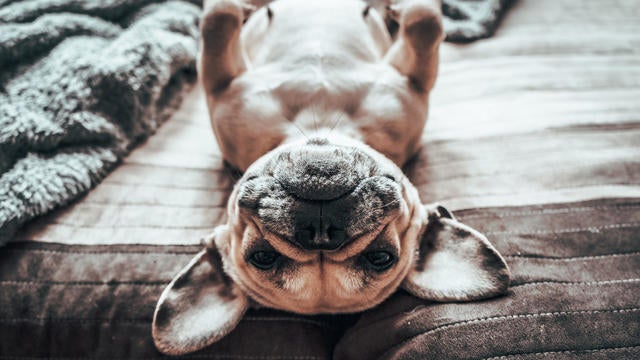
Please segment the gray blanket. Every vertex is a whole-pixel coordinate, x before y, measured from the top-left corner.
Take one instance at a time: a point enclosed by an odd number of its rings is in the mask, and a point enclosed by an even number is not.
[[[515,0],[443,0],[444,27],[446,32],[446,40],[453,42],[468,42],[489,37],[494,33],[502,17],[508,8]]]
[[[0,220],[0,245],[5,243],[23,222],[72,200],[96,185],[134,145],[152,134],[178,104],[184,87],[195,80],[195,62],[200,8],[193,4],[177,1],[155,4],[148,0],[111,0],[107,1],[49,0],[15,1],[0,1],[0,70]]]
[[[132,148],[153,133],[168,117],[177,106],[185,87],[194,82],[200,1],[122,0],[0,0],[0,246],[9,241],[18,228],[27,221],[75,199],[100,182]],[[491,35],[508,0],[445,0],[443,6],[448,39],[454,41],[469,41]]]

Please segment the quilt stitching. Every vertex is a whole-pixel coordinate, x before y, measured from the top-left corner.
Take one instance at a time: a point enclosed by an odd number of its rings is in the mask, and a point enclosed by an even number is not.
[[[600,181],[587,182],[583,183],[568,183],[564,184],[558,181],[558,185],[545,185],[538,189],[534,189],[529,193],[536,192],[545,192],[563,190],[578,190],[583,188],[596,187],[621,186],[640,186],[640,182],[626,181],[609,182],[600,180]],[[439,202],[444,203],[461,198],[491,196],[502,196],[512,194],[520,194],[521,188],[519,187],[514,187],[505,192],[489,192],[483,193],[479,192],[467,193],[459,193],[452,197],[444,198],[440,198]],[[434,181],[431,182],[427,181],[420,183],[414,184],[419,191],[423,191],[421,187],[432,185],[438,182]],[[442,181],[438,181],[441,183],[445,183],[452,179],[445,179]],[[467,178],[475,178],[475,175],[471,174]],[[437,187],[433,186],[432,189]]]
[[[179,359],[202,359],[227,360],[324,360],[328,358],[319,356],[277,356],[259,355],[255,356],[249,355],[239,355],[203,354],[197,354],[193,355],[184,355],[179,357]],[[119,358],[69,357],[46,357],[45,359],[56,360],[98,360],[102,359],[119,360]],[[39,357],[26,357],[4,356],[0,356],[0,359],[7,360],[40,360],[45,358]],[[157,360],[168,359],[165,357],[147,357],[141,358],[138,360]],[[129,358],[120,358],[124,360]]]
[[[485,232],[486,235],[531,235],[535,234],[539,235],[554,234],[559,234],[581,232],[585,231],[594,232],[598,232],[601,230],[617,229],[622,228],[635,227],[640,226],[640,222],[632,222],[630,223],[624,223],[604,225],[600,226],[582,227],[566,228],[562,229],[548,230],[536,230],[530,229],[516,230],[494,231]]]
[[[13,249],[9,248],[1,250],[4,252],[37,252],[57,254],[72,254],[103,255],[127,255],[131,254],[158,255],[192,255],[196,254],[200,250],[190,251],[160,251],[162,250],[154,251],[114,251],[110,250],[104,251],[84,251],[62,250],[36,249]]]
[[[615,204],[594,206],[572,207],[553,209],[527,210],[528,211],[510,211],[498,213],[485,213],[465,215],[463,214],[458,215],[459,218],[464,219],[472,219],[492,217],[496,216],[501,218],[505,217],[520,216],[562,214],[571,214],[581,212],[585,212],[612,209],[621,210],[631,208],[640,208],[640,204],[636,203],[630,203],[628,204]]]
[[[509,171],[501,169],[497,169],[492,172],[477,172],[454,175],[450,175],[443,171],[441,172],[448,175],[446,177],[438,178],[430,178],[429,181],[417,183],[414,185],[418,186],[440,181],[460,180],[463,179],[485,177],[494,177],[498,175],[507,173],[512,174],[528,175],[531,170],[529,169],[525,169],[518,171]],[[604,159],[597,162],[596,161],[590,162],[563,164],[557,166],[557,169],[567,170],[565,169],[587,168],[605,165],[610,165],[610,159]],[[616,159],[616,161],[620,161],[619,164],[634,163],[633,159]],[[561,172],[563,173],[553,172],[557,175],[559,174],[566,175],[571,175],[572,173],[567,171]],[[548,167],[544,170],[554,170],[554,167]],[[592,184],[601,184],[603,181],[597,181]],[[577,186],[584,186],[584,184],[580,184]]]
[[[559,281],[550,280],[527,282],[510,286],[510,288],[529,286],[535,285],[556,284],[560,284],[568,286],[595,286],[602,285],[619,284],[640,282],[640,278],[633,278],[631,279],[618,279],[614,280],[592,281],[567,281],[557,280]]]
[[[542,281],[526,282],[521,284],[515,285],[510,286],[509,289],[517,288],[527,286],[533,285],[548,284],[556,284],[570,286],[590,286],[607,285],[625,283],[629,283],[640,282],[640,278],[636,278],[634,279],[608,280],[604,281],[582,282],[560,281]],[[355,333],[356,334],[364,330],[373,326],[377,323],[386,319],[392,318],[395,315],[393,315],[378,319],[378,321],[356,329],[355,331],[347,335],[344,339],[349,339],[355,337]],[[427,308],[424,306],[420,306],[408,312],[410,313]],[[452,324],[457,324],[455,323],[444,324],[444,326]],[[472,321],[471,319],[466,321]]]
[[[554,261],[560,261],[569,262],[576,261],[593,260],[607,258],[625,257],[630,256],[640,255],[640,251],[632,251],[634,252],[619,253],[615,253],[599,255],[585,256],[559,257],[550,257],[535,255],[506,255],[502,257],[509,258],[513,259],[518,258],[535,260],[536,259]]]
[[[15,318],[0,318],[0,322],[10,323],[25,322],[67,322],[90,323],[98,322],[109,323],[125,323],[140,324],[148,327],[152,320],[151,318],[89,318],[67,317],[17,317]],[[309,319],[289,317],[246,317],[242,319],[242,321],[263,322],[290,322],[307,324],[322,328],[330,328],[329,324]]]
[[[165,225],[151,224],[142,224],[128,225],[124,224],[110,225],[84,224],[69,223],[63,222],[53,221],[48,224],[51,224],[65,227],[80,228],[93,228],[97,229],[124,228],[142,228],[165,229],[191,229],[195,230],[208,229],[212,230],[215,226],[215,224],[207,225],[200,225],[178,226]]]
[[[490,360],[507,359],[521,355],[529,355],[547,357],[545,356],[556,354],[574,354],[585,353],[608,352],[614,352],[623,350],[640,349],[640,344],[635,346],[631,346],[609,347],[604,348],[584,349],[562,350],[555,351],[533,352],[524,352],[516,353],[505,355],[486,358],[482,358],[481,360]]]
[[[163,281],[112,281],[108,282],[92,281],[49,281],[27,280],[0,280],[0,285],[17,285],[21,286],[38,285],[65,286],[118,286],[122,285],[155,287],[160,286],[165,287],[172,279],[168,279]]]
[[[443,330],[460,327],[465,325],[513,319],[528,318],[553,317],[568,315],[584,315],[603,314],[607,313],[614,314],[636,312],[640,311],[640,308],[632,308],[609,309],[589,310],[561,311],[508,315],[487,317],[450,323],[433,328],[410,337],[390,347],[391,349],[396,348],[410,341]]]

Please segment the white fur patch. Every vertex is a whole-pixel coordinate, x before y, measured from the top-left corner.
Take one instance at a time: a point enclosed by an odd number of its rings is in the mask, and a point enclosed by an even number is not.
[[[481,286],[490,286],[491,282],[484,273],[478,271],[479,267],[474,261],[461,261],[460,257],[448,252],[435,252],[428,258],[429,267],[432,271],[424,272],[416,272],[414,276],[415,281],[429,288],[436,293],[446,293],[450,292],[463,294],[471,289]]]

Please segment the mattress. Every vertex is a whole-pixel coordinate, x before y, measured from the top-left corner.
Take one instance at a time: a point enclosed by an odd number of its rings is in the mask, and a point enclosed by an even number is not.
[[[544,356],[561,359],[631,359],[640,357],[640,71],[640,7],[636,1],[520,0],[514,5],[494,37],[467,45],[443,44],[441,66],[420,153],[405,168],[425,203],[438,202],[452,210],[459,219],[486,234],[506,259],[513,273],[512,284],[506,296],[475,303],[429,303],[399,291],[377,308],[355,315],[301,316],[273,310],[253,310],[227,338],[186,358],[243,359],[532,359]],[[161,290],[198,249],[200,239],[225,219],[225,201],[237,175],[225,168],[209,125],[203,93],[198,86],[186,98],[180,110],[151,139],[130,154],[116,170],[84,198],[27,224],[0,254],[0,359],[55,358],[162,358],[151,341],[151,316]]]

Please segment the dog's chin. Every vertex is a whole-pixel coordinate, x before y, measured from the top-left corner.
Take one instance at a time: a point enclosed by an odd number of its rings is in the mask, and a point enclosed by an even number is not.
[[[284,190],[300,199],[328,201],[336,199],[354,190],[361,181],[372,176],[386,176],[392,180],[403,174],[388,158],[362,143],[351,141],[346,144],[330,141],[324,138],[312,138],[314,139],[290,143],[283,145],[264,155],[248,168],[241,182],[253,180],[258,177],[271,177],[277,180]]]
[[[287,239],[308,250],[336,250],[345,240],[373,231],[397,213],[402,204],[403,174],[397,166],[373,149],[333,144],[323,139],[315,139],[293,146],[284,146],[265,155],[250,167],[239,182],[231,199],[243,215],[254,219],[262,229]],[[314,242],[327,242],[327,248],[314,248]]]

